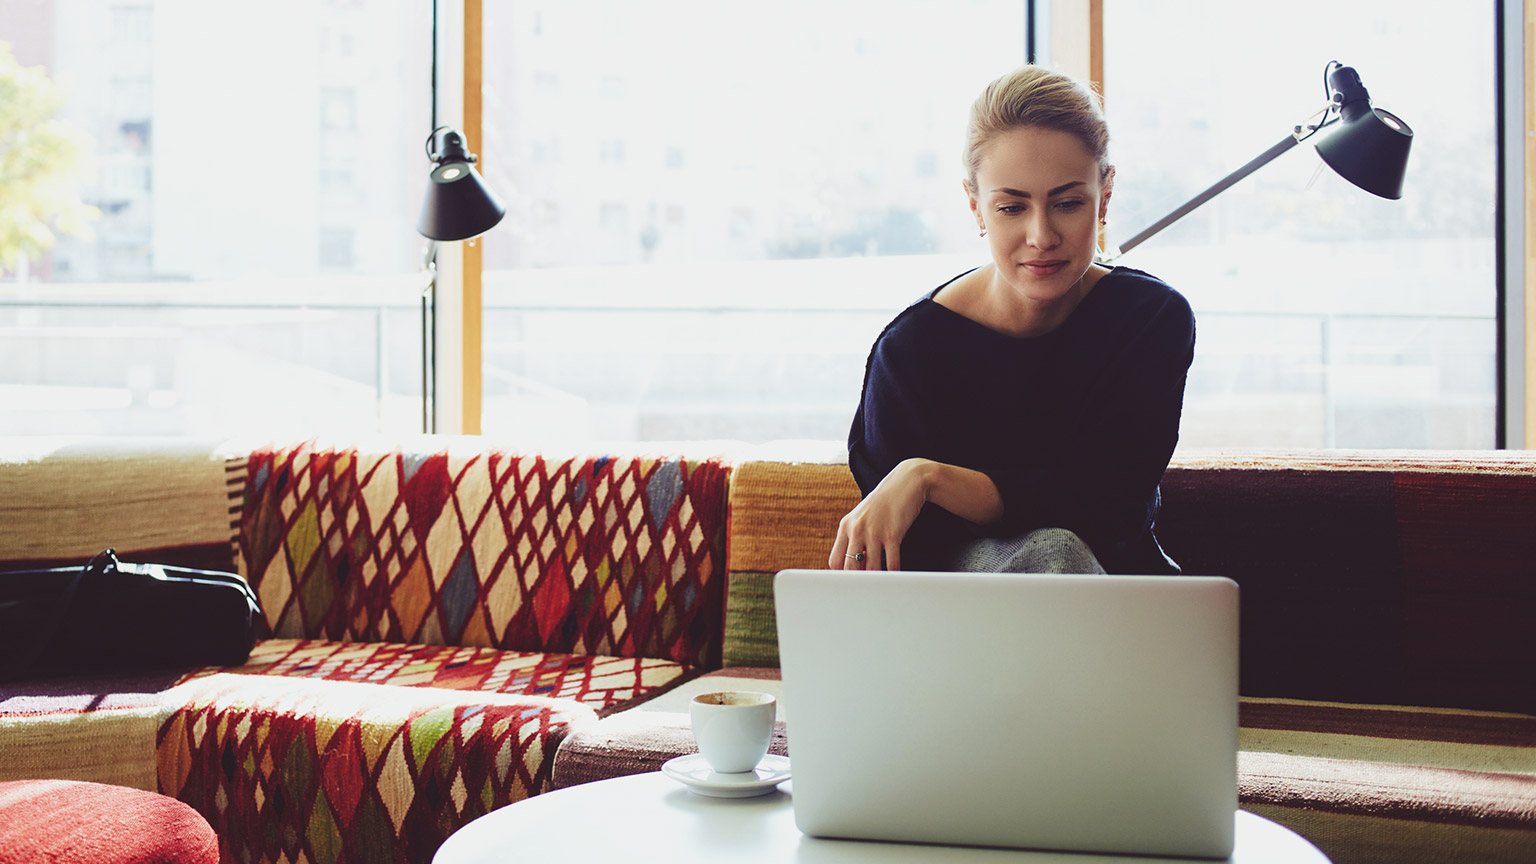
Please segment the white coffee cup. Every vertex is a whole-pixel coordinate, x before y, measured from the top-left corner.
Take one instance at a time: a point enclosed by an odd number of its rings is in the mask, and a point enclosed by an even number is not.
[[[772,736],[776,712],[776,700],[771,694],[749,691],[720,691],[695,696],[690,704],[690,719],[695,739],[701,753],[716,773],[744,773],[752,771],[767,753]]]

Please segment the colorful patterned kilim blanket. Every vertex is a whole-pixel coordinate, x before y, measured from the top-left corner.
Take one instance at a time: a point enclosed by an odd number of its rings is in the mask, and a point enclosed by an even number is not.
[[[596,718],[592,710],[573,701],[530,696],[278,677],[214,674],[177,687],[180,706],[159,729],[156,767],[162,790],[196,807],[219,833],[224,860],[260,862],[425,862],[453,830],[488,811],[549,789],[553,753],[572,725]]]
[[[424,453],[329,448],[308,444],[256,451],[249,461],[239,538],[239,566],[260,596],[270,634],[290,638],[485,646],[513,650],[647,657],[718,668],[723,625],[725,498],[730,469],[719,460],[590,456],[556,460],[473,447]]]
[[[323,446],[314,442],[256,450],[245,464],[236,547],[238,566],[263,602],[262,639],[243,668],[196,670],[177,685],[157,737],[157,775],[161,790],[195,806],[219,832],[225,859],[246,862],[425,862],[452,831],[487,811],[550,789],[554,754],[570,730],[719,665],[723,627],[726,465],[713,459],[522,456],[452,439],[429,439],[432,452]]]

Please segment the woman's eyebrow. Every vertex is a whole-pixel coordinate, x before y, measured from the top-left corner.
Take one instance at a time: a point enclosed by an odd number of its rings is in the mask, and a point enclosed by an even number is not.
[[[1070,182],[1054,188],[1048,191],[1047,197],[1052,197],[1078,186],[1086,185],[1086,182],[1080,180]],[[1029,198],[1033,196],[1028,192],[1008,187],[999,187],[992,190],[993,193],[1002,193],[1016,197]]]

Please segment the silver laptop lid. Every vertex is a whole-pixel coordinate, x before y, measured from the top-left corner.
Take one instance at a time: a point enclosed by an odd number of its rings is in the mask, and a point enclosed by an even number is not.
[[[788,725],[796,823],[813,836],[1141,854],[1224,857],[1232,852],[1236,809],[1238,595],[1236,583],[1221,578],[909,573],[788,570],[776,575],[775,592],[785,706],[793,715]]]

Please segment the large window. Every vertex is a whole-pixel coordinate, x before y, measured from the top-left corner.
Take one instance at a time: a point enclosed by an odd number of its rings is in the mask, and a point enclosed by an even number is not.
[[[1199,343],[1188,389],[1182,439],[1187,444],[1368,448],[1485,448],[1494,446],[1496,385],[1494,16],[1491,3],[1452,5],[1431,2],[1298,0],[1256,17],[1250,5],[1216,0],[1182,0],[1177,17],[1156,0],[1105,0],[1105,88],[1119,170],[1111,212],[1111,240],[1127,238],[1278,141],[1327,102],[1322,71],[1331,59],[1356,67],[1377,106],[1401,116],[1416,130],[1402,200],[1382,200],[1353,187],[1324,166],[1310,143],[1300,146],[1125,256],[1122,263],[1154,272],[1187,294],[1199,317]]]
[[[879,326],[919,293],[986,258],[964,208],[958,163],[964,112],[981,85],[1022,60],[1022,2],[773,4],[486,2],[486,144],[491,182],[512,192],[514,216],[486,242],[486,431],[627,438],[842,438],[857,397],[864,355]],[[1324,170],[1309,143],[1294,151],[1121,260],[1162,276],[1188,295],[1200,319],[1200,343],[1187,395],[1184,446],[1489,448],[1495,441],[1494,115],[1493,16],[1428,4],[1416,15],[1397,2],[1305,3],[1265,19],[1263,39],[1244,4],[1192,0],[1175,15],[1155,0],[1104,0],[1105,75],[1118,175],[1110,240],[1127,237],[1277,141],[1327,102],[1322,71],[1333,58],[1358,67],[1375,98],[1419,129],[1403,201],[1378,200]]]
[[[968,104],[988,80],[1025,60],[1024,4],[1018,0],[726,3],[680,0],[639,3],[486,0],[484,150],[488,183],[507,193],[512,212],[485,241],[485,432],[525,436],[636,439],[725,438],[759,441],[787,437],[843,439],[857,401],[866,351],[884,323],[919,294],[970,267],[983,252],[961,188],[960,152]]]
[[[783,0],[769,4],[691,0],[483,0],[483,139],[469,142],[510,212],[484,240],[484,432],[526,440],[842,439],[856,403],[867,349],[884,323],[927,289],[987,259],[959,186],[964,114],[983,84],[1025,60],[1026,10],[1073,5],[1019,0]],[[75,175],[80,199],[101,212],[90,237],[70,236],[0,275],[0,433],[303,434],[420,429],[422,241],[413,230],[428,167],[420,145],[431,125],[430,2],[279,0],[235,12],[198,0],[0,0],[0,34],[24,67],[40,67],[63,100],[58,120],[83,138],[90,165]],[[1493,4],[1301,0],[1257,21],[1248,5],[1208,0],[1103,0],[1105,84],[1118,172],[1108,238],[1122,240],[1266,148],[1323,106],[1323,66],[1332,59],[1356,66],[1375,99],[1417,129],[1403,200],[1380,201],[1338,179],[1304,144],[1121,260],[1165,278],[1192,300],[1200,341],[1186,399],[1183,446],[1483,448],[1496,443]]]
[[[190,0],[6,0],[0,3],[0,33],[34,90],[60,100],[50,124],[78,142],[85,157],[72,179],[78,200],[100,211],[89,236],[63,236],[54,248],[28,255],[0,280],[0,434],[294,434],[421,428],[420,238],[412,231],[426,177],[421,142],[430,126],[430,14],[423,4],[375,0],[284,0],[240,7]]]

